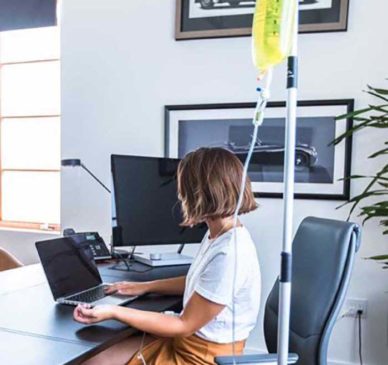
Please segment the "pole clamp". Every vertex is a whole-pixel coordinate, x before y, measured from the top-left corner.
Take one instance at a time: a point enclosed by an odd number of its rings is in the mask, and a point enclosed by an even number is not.
[[[288,59],[287,79],[287,87],[288,89],[293,88],[297,88],[298,72],[298,60],[296,56],[289,56]]]
[[[281,254],[281,268],[280,279],[279,279],[281,283],[290,283],[292,279],[292,257],[291,253],[283,252]]]

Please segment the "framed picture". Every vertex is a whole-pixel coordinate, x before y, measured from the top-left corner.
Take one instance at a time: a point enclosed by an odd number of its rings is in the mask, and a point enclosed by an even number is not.
[[[321,101],[298,101],[297,119],[295,171],[295,198],[304,199],[349,200],[350,180],[345,178],[351,174],[351,137],[335,146],[329,143],[352,127],[352,120],[335,120],[335,117],[353,111],[354,100],[323,100]],[[256,103],[238,103],[234,104],[178,105],[165,107],[165,157],[181,158],[187,153],[200,147],[223,147],[236,154],[243,163],[245,160],[253,131],[252,118]],[[267,107],[263,124],[259,127],[258,136],[248,172],[250,177],[255,195],[261,197],[282,197],[283,189],[284,148],[286,106],[285,102],[270,102]]]
[[[251,30],[256,0],[177,0],[176,11],[176,29],[175,36],[176,40],[189,39],[243,36],[251,35]],[[346,31],[347,27],[349,0],[299,0],[300,7],[299,28],[300,33],[337,31]]]

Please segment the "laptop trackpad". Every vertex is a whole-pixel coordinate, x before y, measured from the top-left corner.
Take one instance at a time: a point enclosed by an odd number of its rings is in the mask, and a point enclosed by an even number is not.
[[[103,304],[116,305],[120,305],[128,302],[133,300],[137,298],[136,296],[123,296],[113,295],[109,295],[99,300],[92,304],[99,305]]]

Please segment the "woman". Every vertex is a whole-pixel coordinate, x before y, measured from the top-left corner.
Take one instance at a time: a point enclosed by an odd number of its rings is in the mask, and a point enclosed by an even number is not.
[[[237,204],[243,170],[243,166],[234,154],[222,148],[202,148],[188,154],[179,164],[177,177],[178,181],[178,197],[182,204],[183,218],[182,226],[192,226],[202,222],[206,223],[209,229],[202,242],[198,253],[186,277],[182,277],[141,283],[122,282],[111,285],[107,291],[121,294],[138,295],[149,293],[183,295],[183,309],[180,315],[173,316],[166,314],[143,311],[117,306],[98,306],[91,308],[86,305],[78,306],[74,312],[74,319],[82,323],[89,324],[111,319],[120,321],[156,337],[147,337],[146,344],[137,354],[133,355],[135,348],[140,344],[131,338],[103,352],[87,362],[89,364],[122,364],[130,360],[128,365],[184,365],[205,365],[214,364],[214,356],[230,355],[234,346],[237,354],[241,353],[248,335],[255,325],[259,309],[260,297],[260,272],[255,246],[248,231],[238,221],[236,232],[237,249],[235,254],[234,245],[233,215]],[[244,191],[244,197],[239,214],[247,213],[257,208],[248,178]],[[233,298],[235,310],[235,342],[233,347]],[[235,278],[235,288],[233,294],[233,282]]]

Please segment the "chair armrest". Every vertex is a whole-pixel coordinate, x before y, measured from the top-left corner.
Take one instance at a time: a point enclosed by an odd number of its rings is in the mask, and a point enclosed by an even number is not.
[[[277,365],[277,354],[253,354],[251,355],[243,355],[232,357],[234,356],[220,356],[215,358],[216,364],[221,365],[232,365],[234,364],[233,360],[235,359],[235,364],[244,365],[257,365],[255,364],[264,365]],[[295,364],[298,359],[298,355],[294,354],[289,354],[288,359],[288,364]]]

